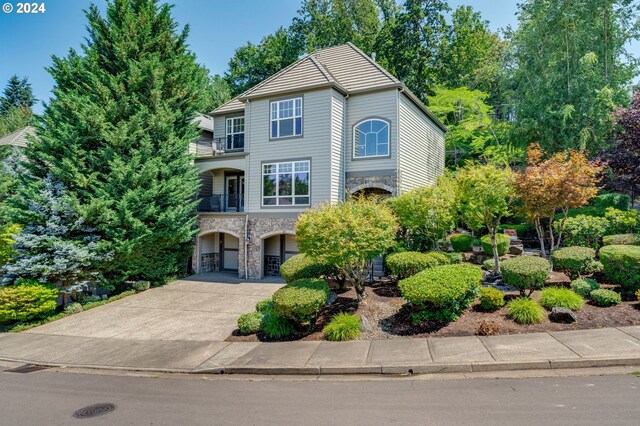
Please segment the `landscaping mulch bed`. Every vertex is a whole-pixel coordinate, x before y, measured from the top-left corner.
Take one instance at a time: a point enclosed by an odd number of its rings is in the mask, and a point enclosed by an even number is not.
[[[337,300],[325,309],[312,329],[300,332],[284,340],[288,341],[297,340],[310,341],[325,340],[321,330],[337,312],[349,312],[366,318],[371,326],[373,331],[360,334],[360,340],[377,340],[398,338],[460,336],[477,335],[480,324],[485,321],[493,323],[497,328],[497,334],[512,334],[587,329],[636,325],[640,325],[640,301],[624,301],[617,306],[602,308],[587,303],[582,310],[576,312],[577,322],[570,324],[556,323],[549,320],[548,315],[542,323],[531,325],[520,325],[507,317],[506,306],[494,312],[481,311],[478,300],[455,321],[447,324],[429,323],[414,325],[410,317],[411,309],[402,298],[396,284],[391,282],[377,282],[367,287],[367,297],[358,305],[354,289],[338,294]],[[234,342],[271,341],[263,335],[240,335],[237,330],[225,340]],[[547,284],[559,285],[569,282],[564,275],[554,273]],[[505,300],[518,296],[518,292],[506,293]],[[537,300],[539,292],[534,292],[532,297]],[[612,286],[602,285],[607,288]]]

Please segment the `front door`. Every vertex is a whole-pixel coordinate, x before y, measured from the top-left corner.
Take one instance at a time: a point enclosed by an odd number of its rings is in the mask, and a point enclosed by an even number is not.
[[[244,207],[244,191],[245,187],[244,182],[244,175],[227,175],[226,178],[226,210],[237,211],[243,211]]]

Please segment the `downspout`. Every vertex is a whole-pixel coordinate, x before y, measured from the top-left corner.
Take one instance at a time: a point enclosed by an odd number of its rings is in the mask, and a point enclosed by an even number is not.
[[[349,94],[345,94],[343,102],[343,139],[342,143],[343,147],[342,158],[342,167],[341,173],[343,181],[342,182],[342,201],[346,201],[346,190],[347,186],[346,177],[346,161],[347,155],[351,155],[347,152],[348,124],[348,100],[350,96]]]
[[[245,215],[244,238],[245,251],[244,256],[244,278],[248,280],[248,263],[249,247],[248,224],[248,206],[249,206],[247,194],[250,186],[250,166],[246,166],[250,163],[248,159],[250,155],[250,148],[251,144],[250,139],[251,134],[250,129],[251,124],[250,119],[250,101],[247,99],[245,109],[245,148],[248,148],[248,154],[245,161],[245,186],[244,191]],[[249,114],[247,114],[247,107],[249,107]]]
[[[396,192],[396,196],[400,196],[400,191],[401,185],[402,175],[400,167],[400,133],[401,129],[400,120],[400,99],[401,95],[404,91],[404,88],[400,88],[397,94],[396,117],[396,149],[397,153],[396,158],[396,171],[397,179]]]

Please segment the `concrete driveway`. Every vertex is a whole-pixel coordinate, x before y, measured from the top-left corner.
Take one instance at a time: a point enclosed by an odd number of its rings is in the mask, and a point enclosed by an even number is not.
[[[270,297],[282,284],[270,282],[244,282],[229,275],[212,273],[179,280],[158,288],[153,288],[141,293],[26,331],[28,333],[49,335],[140,340],[211,341],[223,341],[237,326],[237,319],[242,313],[254,310],[257,302]]]

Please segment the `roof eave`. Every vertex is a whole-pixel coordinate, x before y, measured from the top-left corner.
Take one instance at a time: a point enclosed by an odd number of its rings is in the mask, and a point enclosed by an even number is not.
[[[242,96],[237,99],[242,102],[271,97],[278,96],[321,89],[328,88],[333,88],[345,95],[350,93],[342,86],[336,82],[327,82],[323,83],[305,86],[295,88],[276,91],[260,94],[254,95]]]
[[[418,107],[446,134],[449,130],[422,102],[419,98],[408,89],[405,85],[401,84],[401,92],[403,93]]]

